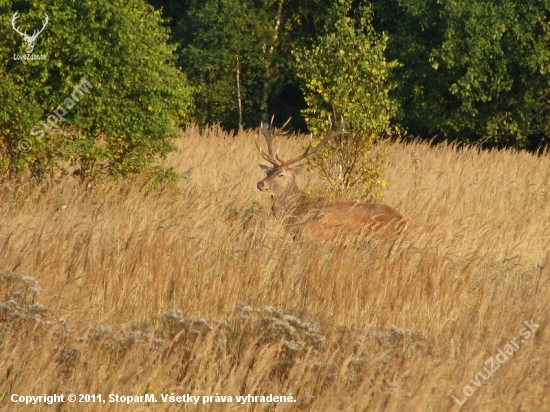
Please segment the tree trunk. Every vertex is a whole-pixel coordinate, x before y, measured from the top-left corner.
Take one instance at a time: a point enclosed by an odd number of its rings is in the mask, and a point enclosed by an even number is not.
[[[279,36],[282,23],[282,12],[284,0],[280,0],[278,4],[278,8],[273,37],[272,40],[271,45],[264,45],[264,52],[266,60],[266,72],[263,87],[263,91],[261,103],[261,119],[265,124],[269,118],[268,103],[269,93],[271,85],[270,80],[270,73],[272,58],[276,44],[279,40]]]
[[[239,111],[238,126],[238,133],[242,132],[243,129],[242,118],[243,120],[242,105],[241,87],[240,80],[241,73],[240,66],[240,60],[238,54],[237,56],[236,75],[237,91],[238,107]]]

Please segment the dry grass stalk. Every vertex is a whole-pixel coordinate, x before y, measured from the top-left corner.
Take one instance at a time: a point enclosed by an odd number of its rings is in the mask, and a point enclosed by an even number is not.
[[[547,332],[549,292],[550,203],[548,158],[512,151],[479,152],[475,149],[398,143],[390,146],[389,184],[384,200],[409,217],[409,229],[394,258],[389,261],[375,243],[346,245],[344,241],[325,246],[292,235],[270,216],[269,201],[254,187],[261,176],[252,132],[231,137],[214,128],[201,134],[192,128],[179,143],[181,151],[168,160],[183,176],[180,192],[168,191],[145,197],[130,183],[83,188],[72,182],[35,189],[23,186],[0,189],[0,364],[0,410],[27,411],[29,406],[10,403],[11,394],[91,393],[133,395],[148,393],[208,395],[294,395],[298,402],[271,404],[268,410],[459,410],[451,395],[464,398],[462,390],[509,339],[518,338],[524,321],[532,319],[541,327],[466,401],[461,410],[550,410]],[[138,410],[135,405],[65,404],[62,410]],[[268,404],[231,404],[206,404],[202,410],[264,410]],[[168,403],[141,406],[156,410],[197,410],[197,406]],[[292,139],[284,143],[298,153],[304,141]],[[301,186],[316,187],[316,179],[308,174]],[[53,407],[41,404],[31,410],[51,411]]]

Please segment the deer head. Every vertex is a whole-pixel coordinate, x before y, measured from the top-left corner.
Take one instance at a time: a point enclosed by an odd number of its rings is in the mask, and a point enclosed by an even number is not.
[[[268,175],[262,180],[257,183],[257,188],[261,191],[270,193],[273,200],[273,213],[285,206],[290,196],[300,193],[296,183],[296,177],[303,169],[303,165],[291,166],[315,153],[330,140],[344,133],[344,127],[343,116],[341,119],[341,124],[338,130],[332,133],[332,123],[329,116],[329,127],[326,136],[314,147],[311,146],[311,141],[303,153],[295,157],[288,160],[282,159],[278,153],[274,153],[273,146],[273,141],[276,136],[285,134],[284,129],[289,124],[290,118],[277,132],[273,127],[273,117],[269,125],[262,123],[261,129],[267,143],[267,153],[262,150],[258,142],[258,135],[256,134],[255,144],[261,155],[272,166],[260,165],[260,168]]]
[[[17,33],[21,35],[23,39],[27,44],[27,54],[31,54],[33,51],[35,43],[38,37],[43,31],[48,23],[49,19],[48,15],[44,12],[44,22],[43,27],[39,30],[35,30],[31,36],[27,35],[26,31],[22,33],[15,25],[16,21],[19,17],[18,11],[16,11],[12,18],[11,24],[13,28]]]

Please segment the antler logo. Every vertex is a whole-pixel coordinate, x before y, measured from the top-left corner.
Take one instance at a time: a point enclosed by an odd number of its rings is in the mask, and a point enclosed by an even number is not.
[[[26,31],[22,33],[16,26],[16,21],[19,17],[18,11],[16,11],[13,16],[11,21],[13,29],[22,36],[23,40],[27,43],[27,53],[32,54],[34,47],[36,41],[38,37],[43,31],[48,23],[49,19],[48,15],[44,12],[44,22],[43,27],[39,30],[34,30],[32,36],[29,36]]]

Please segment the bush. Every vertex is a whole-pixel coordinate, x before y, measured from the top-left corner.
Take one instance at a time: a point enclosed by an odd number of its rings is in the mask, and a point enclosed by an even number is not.
[[[387,81],[389,72],[398,62],[387,62],[384,57],[387,38],[375,32],[371,24],[373,11],[366,4],[357,8],[355,15],[349,17],[352,0],[340,0],[334,4],[328,16],[325,35],[321,36],[310,49],[303,49],[295,53],[299,76],[303,81],[308,108],[303,111],[309,128],[316,136],[325,132],[327,117],[330,113],[343,116],[347,133],[337,138],[311,158],[311,165],[327,178],[333,194],[370,199],[380,197],[382,188],[385,184],[382,178],[385,155],[384,145],[380,143],[380,138],[393,132],[390,122],[396,110],[396,104],[388,95],[393,86]]]
[[[0,65],[0,90],[5,103],[0,109],[0,166],[9,178],[29,170],[37,180],[61,172],[71,172],[84,179],[106,174],[126,176],[135,174],[172,150],[170,131],[173,125],[187,122],[191,106],[191,91],[183,74],[175,68],[171,46],[167,46],[168,32],[161,25],[161,14],[141,0],[82,2],[75,0],[55,0],[48,4],[34,0],[29,2],[29,11],[20,10],[18,24],[23,31],[42,26],[40,20],[47,11],[50,22],[36,42],[34,54],[47,54],[47,60],[8,60]],[[0,51],[6,55],[27,53],[25,44],[8,23],[15,11],[7,0],[0,0],[5,22],[0,27],[0,37],[7,39],[0,47]]]
[[[452,2],[405,0],[375,0],[377,27],[388,31],[390,38],[387,56],[391,59],[397,59],[404,65],[393,73],[399,86],[395,94],[402,106],[400,117],[402,123],[413,134],[457,140],[467,143],[482,142],[492,146],[512,146],[531,149],[548,142],[550,135],[550,103],[548,99],[550,88],[550,28],[548,21],[550,6],[545,2],[518,2],[514,0],[505,0],[497,2],[482,2],[471,0]]]

